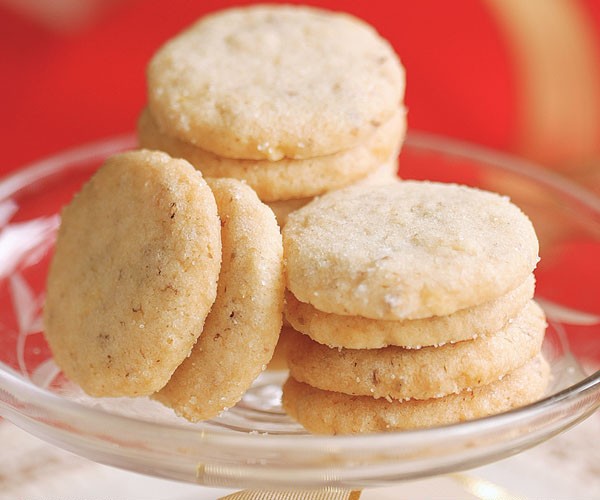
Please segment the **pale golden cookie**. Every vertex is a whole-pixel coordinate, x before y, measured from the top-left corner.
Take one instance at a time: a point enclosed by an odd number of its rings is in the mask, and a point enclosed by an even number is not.
[[[366,177],[356,182],[355,185],[376,185],[388,183],[398,179],[397,175],[398,167],[398,155],[399,151],[395,151],[392,156],[388,161]],[[312,201],[314,197],[303,198],[277,201],[266,203],[273,211],[281,228],[284,226],[290,213],[297,210]]]
[[[283,158],[304,159],[336,153],[358,146],[382,124],[389,120],[402,102],[404,93],[404,72],[392,48],[372,27],[350,15],[297,6],[260,5],[226,10],[207,16],[165,44],[153,57],[147,71],[149,107],[161,130],[217,155],[230,158],[279,160]]]
[[[310,305],[299,301],[287,290],[284,309],[285,317],[294,329],[307,335],[317,342],[333,347],[343,347],[351,349],[376,349],[390,345],[412,348],[443,345],[447,343],[467,340],[496,332],[505,326],[510,319],[514,318],[533,296],[535,285],[534,276],[530,275],[521,285],[498,298],[448,315],[411,320],[375,320],[358,316],[345,316],[322,312]]]
[[[278,161],[258,160],[240,160],[221,157],[170,136],[159,129],[147,109],[143,111],[138,122],[138,138],[142,146],[162,150],[174,156],[187,159],[207,177],[230,177],[245,181],[254,189],[263,201],[287,200],[315,196],[331,190],[340,188],[363,179],[377,171],[380,165],[398,153],[406,132],[406,111],[402,108],[397,110],[390,120],[378,127],[370,137],[356,147],[334,154],[300,160],[284,159]]]
[[[108,160],[64,210],[48,281],[45,309],[45,334],[56,362],[68,377],[93,396],[138,396],[151,394],[165,385],[174,371],[188,355],[202,329],[206,317],[215,299],[221,258],[220,226],[214,196],[200,173],[184,160],[176,160],[163,153],[142,150],[114,156]]]
[[[431,427],[461,422],[496,414],[534,402],[543,396],[549,382],[550,370],[546,361],[539,355],[522,367],[507,375],[501,380],[485,386],[436,399],[423,400],[395,401],[389,402],[384,399],[377,399],[367,396],[352,396],[336,392],[325,391],[297,381],[290,377],[283,386],[283,406],[286,412],[311,432],[321,434],[345,434],[368,433]]]
[[[521,284],[533,270],[538,260],[538,244],[535,232],[528,218],[506,198],[496,194],[458,185],[413,181],[404,181],[381,186],[351,187],[326,194],[291,214],[283,230],[284,250],[287,263],[287,285],[296,298],[324,312],[389,320],[414,319],[445,315],[498,298]]]
[[[217,298],[208,317],[203,331],[190,355],[175,372],[169,382],[154,398],[175,410],[177,414],[193,421],[209,419],[237,403],[272,357],[281,330],[284,282],[281,235],[272,211],[260,201],[252,189],[235,179],[208,179],[209,184],[215,195],[222,227],[223,260],[218,283]]]
[[[394,346],[377,349],[343,349],[331,348],[313,341],[308,336],[298,333],[286,337],[289,369],[293,378],[317,388],[354,395],[361,395],[390,399],[426,399],[439,397],[488,384],[526,363],[540,352],[546,326],[544,314],[534,302],[530,301],[515,319],[500,331],[468,341],[464,341],[439,347],[426,347],[419,349],[405,349]]]

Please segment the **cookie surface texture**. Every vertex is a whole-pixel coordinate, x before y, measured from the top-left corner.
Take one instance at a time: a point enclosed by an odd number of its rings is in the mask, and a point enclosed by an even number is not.
[[[318,388],[353,395],[360,395],[397,400],[437,398],[488,384],[503,377],[507,373],[525,364],[540,351],[546,326],[544,314],[534,302],[530,301],[520,314],[502,330],[476,339],[437,347],[426,347],[419,349],[405,349],[393,346],[379,349],[343,349],[331,348],[313,341],[305,335],[298,333],[287,337],[288,364],[291,376],[297,380]]]
[[[222,225],[223,260],[218,283],[217,299],[206,321],[204,329],[190,355],[175,372],[169,382],[154,398],[174,409],[176,413],[192,421],[204,420],[216,416],[239,401],[244,393],[270,360],[276,345],[281,327],[284,283],[281,235],[272,211],[260,201],[252,189],[240,182],[232,179],[208,179],[215,196]]]
[[[64,209],[54,257],[49,274],[45,310],[45,334],[57,363],[67,376],[92,396],[138,396],[151,394],[165,385],[178,365],[187,357],[201,331],[206,317],[215,299],[221,256],[220,226],[214,196],[200,173],[184,160],[175,160],[163,153],[141,150],[111,157]]]
[[[548,385],[550,374],[549,364],[540,356],[536,356],[532,361],[509,374],[502,379],[486,386],[436,399],[387,402],[385,399],[376,399],[366,396],[352,396],[341,393],[321,390],[297,381],[290,377],[283,386],[283,407],[288,414],[311,432],[319,434],[346,434],[367,433],[424,428],[461,422],[499,413],[534,402],[542,397]]]
[[[518,314],[534,294],[535,281],[532,274],[521,285],[498,298],[473,307],[459,310],[452,314],[412,320],[375,320],[358,316],[346,316],[321,312],[309,304],[298,301],[290,292],[286,292],[285,317],[294,329],[307,335],[315,341],[333,347],[343,347],[353,349],[377,349],[391,345],[417,349],[424,346],[437,346],[471,339],[496,332],[501,329]]]
[[[387,185],[351,187],[323,195],[290,215],[283,231],[284,247],[287,263],[287,286],[297,299],[324,312],[378,319],[394,320],[415,319],[445,315],[498,298],[523,283],[536,266],[538,260],[538,244],[535,232],[529,219],[505,197],[465,186],[416,181],[402,181]]]
[[[241,160],[222,157],[170,136],[160,131],[148,109],[143,111],[138,122],[138,138],[142,146],[165,151],[173,156],[187,159],[207,177],[230,177],[245,181],[256,191],[260,199],[266,202],[310,197],[360,181],[368,179],[376,173],[382,164],[388,162],[391,157],[396,157],[406,134],[406,111],[402,108],[395,112],[391,119],[375,129],[374,133],[354,148],[330,155],[298,160],[284,158],[278,161],[258,160]]]
[[[229,9],[203,18],[163,46],[151,60],[147,73],[149,107],[161,130],[170,131],[173,136],[218,155],[229,158],[278,160],[285,157],[299,159],[331,154],[357,146],[381,124],[390,119],[402,101],[404,93],[404,72],[391,46],[367,24],[349,15],[304,7],[270,5]]]

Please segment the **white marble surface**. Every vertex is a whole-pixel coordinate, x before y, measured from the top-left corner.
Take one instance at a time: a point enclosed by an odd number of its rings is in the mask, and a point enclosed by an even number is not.
[[[360,500],[423,499],[509,499],[600,500],[600,413],[596,413],[579,425],[541,445],[508,459],[463,473],[423,480],[404,483],[391,487],[365,490]],[[144,476],[94,463],[66,452],[29,435],[8,422],[0,422],[0,500],[194,500],[217,499],[234,491],[224,489],[214,489]]]

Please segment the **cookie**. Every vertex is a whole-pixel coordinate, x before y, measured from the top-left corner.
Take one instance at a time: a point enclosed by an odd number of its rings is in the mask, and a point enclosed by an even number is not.
[[[398,179],[397,175],[398,165],[398,155],[399,151],[394,151],[392,158],[378,168],[366,177],[359,180],[354,184],[367,185],[376,185],[388,183]],[[301,198],[277,201],[266,203],[273,211],[281,228],[284,226],[290,213],[297,210],[312,201],[314,197]]]
[[[310,305],[299,301],[288,290],[284,310],[286,319],[294,329],[307,335],[315,341],[333,347],[343,347],[351,349],[377,349],[391,345],[409,348],[419,348],[425,346],[439,346],[447,343],[462,341],[493,333],[501,329],[522,310],[526,303],[534,296],[535,279],[531,274],[521,285],[498,298],[473,307],[459,310],[452,314],[412,320],[375,320],[358,316],[345,316],[322,312]]]
[[[532,361],[508,374],[501,380],[472,390],[446,396],[442,398],[423,400],[391,401],[364,396],[352,396],[337,392],[325,391],[297,381],[290,377],[283,386],[283,406],[286,412],[311,432],[321,434],[348,434],[406,430],[452,424],[496,414],[534,402],[543,396],[549,382],[550,370],[546,361],[539,354]]]
[[[222,241],[223,255],[216,300],[205,324],[204,329],[189,357],[177,369],[166,386],[153,397],[157,400],[174,409],[176,413],[192,421],[209,419],[238,402],[272,357],[281,330],[284,282],[281,235],[272,211],[260,201],[252,189],[235,179],[208,179],[217,203],[222,229]]]
[[[418,181],[403,181],[387,185],[350,187],[324,195],[291,214],[283,230],[284,251],[287,263],[287,286],[296,298],[324,312],[377,319],[394,320],[415,319],[445,315],[498,298],[519,286],[532,272],[538,261],[538,244],[535,232],[529,219],[504,196],[464,186]]]
[[[143,150],[116,155],[108,160],[62,212],[62,221],[49,274],[44,314],[45,334],[56,362],[66,375],[91,396],[139,396],[151,394],[165,385],[175,370],[188,355],[202,330],[205,319],[215,299],[221,258],[220,226],[214,196],[200,173],[184,160],[176,160],[163,153]]]
[[[254,189],[262,200],[267,202],[310,197],[321,194],[327,191],[340,188],[362,179],[375,172],[379,166],[397,154],[406,132],[406,111],[402,108],[396,111],[391,119],[379,126],[372,135],[354,148],[330,155],[299,160],[283,159],[278,161],[258,160],[241,160],[222,157],[170,136],[159,129],[148,109],[143,111],[138,122],[138,136],[141,146],[162,150],[176,157],[185,158],[198,168],[206,177],[230,177],[245,181]]]
[[[389,399],[427,399],[440,397],[488,384],[526,363],[540,352],[546,326],[544,314],[534,301],[530,301],[513,321],[500,331],[468,341],[464,341],[439,347],[426,347],[419,349],[406,349],[394,346],[377,349],[343,349],[331,348],[313,341],[308,336],[298,333],[286,337],[290,373],[293,378],[317,388],[353,395],[362,395]]]
[[[183,141],[226,158],[278,160],[283,158],[304,159],[337,153],[360,145],[383,123],[391,119],[403,100],[405,81],[404,71],[389,43],[380,37],[372,27],[350,15],[297,6],[261,5],[225,10],[205,17],[165,44],[153,57],[147,69],[148,98],[149,108],[160,129]]]

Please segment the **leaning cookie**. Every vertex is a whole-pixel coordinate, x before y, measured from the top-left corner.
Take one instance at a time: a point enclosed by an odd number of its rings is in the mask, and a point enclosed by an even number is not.
[[[181,140],[222,157],[276,161],[283,158],[304,159],[337,153],[357,146],[394,115],[403,99],[405,83],[404,71],[392,47],[368,24],[350,15],[301,6],[259,5],[225,10],[205,17],[168,42],[155,54],[147,69],[149,108],[160,129]]]
[[[446,396],[442,398],[424,400],[390,401],[364,396],[352,396],[337,392],[325,391],[297,381],[290,377],[283,386],[283,407],[288,414],[311,432],[321,434],[347,434],[380,432],[432,427],[456,423],[496,414],[529,404],[541,398],[546,390],[550,376],[550,368],[542,356],[538,355],[533,360],[509,374],[499,381],[472,390]]]
[[[519,208],[500,195],[464,186],[429,182],[403,181],[381,186],[350,187],[324,195],[291,214],[283,230],[284,249],[287,263],[287,286],[297,299],[323,312],[385,320],[417,319],[445,315],[498,298],[519,286],[532,272],[538,261],[538,242],[532,224]]]
[[[491,383],[526,363],[540,352],[546,326],[544,314],[539,306],[531,300],[514,320],[500,331],[468,341],[460,342],[439,347],[425,347],[421,349],[405,349],[394,346],[377,349],[335,349],[315,342],[305,335],[298,333],[286,337],[290,374],[294,379],[320,389],[334,391],[352,395],[362,395],[396,400],[437,398]]]
[[[164,386],[175,370],[188,355],[202,330],[205,319],[215,299],[221,258],[220,226],[214,196],[200,173],[184,160],[176,160],[163,153],[142,150],[113,156],[106,162],[63,211],[55,252],[49,273],[44,314],[45,334],[56,362],[68,377],[93,396],[138,396],[151,394]]]
[[[412,348],[419,348],[425,346],[439,346],[450,343],[473,339],[479,336],[491,334],[501,329],[521,311],[534,294],[535,281],[532,273],[521,285],[498,298],[473,307],[462,309],[452,314],[412,320],[375,320],[358,316],[347,316],[321,312],[309,304],[300,302],[287,290],[284,311],[285,317],[294,329],[307,335],[315,341],[333,347],[342,347],[352,349],[376,349],[390,345]]]
[[[380,166],[391,158],[397,155],[406,133],[406,110],[400,107],[389,120],[376,128],[372,134],[354,148],[328,155],[297,160],[284,158],[278,161],[233,159],[219,156],[176,138],[160,130],[148,109],[143,111],[138,122],[138,136],[141,146],[165,151],[175,157],[184,158],[194,165],[207,177],[229,177],[244,181],[256,191],[260,199],[267,202],[312,197],[334,189],[338,189],[363,179],[375,173]]]
[[[187,419],[193,421],[209,419],[237,403],[272,357],[281,330],[284,282],[281,235],[272,211],[260,201],[252,189],[235,179],[208,179],[215,196],[221,221],[223,257],[216,299],[201,335],[188,358],[179,366],[166,386],[153,397]]]

